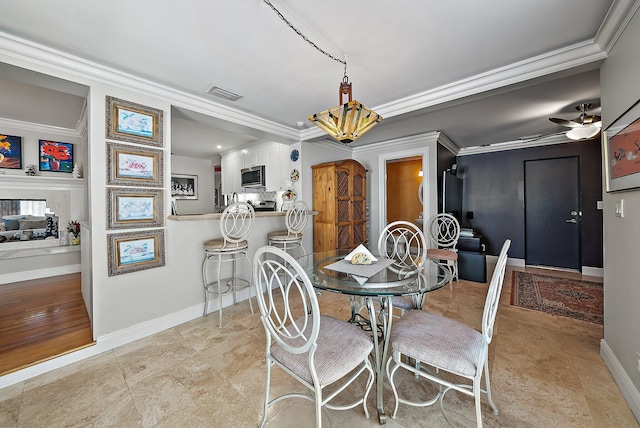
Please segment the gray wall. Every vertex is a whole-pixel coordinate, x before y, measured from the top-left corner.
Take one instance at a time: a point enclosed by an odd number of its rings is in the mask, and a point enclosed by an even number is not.
[[[637,223],[640,218],[640,192],[636,190],[626,192],[604,195],[604,242],[605,310],[604,339],[601,353],[637,418],[640,419],[640,373],[637,369],[638,359],[636,352],[640,352],[640,312],[637,307],[640,300],[640,284],[638,270],[638,255],[640,251],[640,228]],[[610,52],[609,56],[601,68],[602,111],[604,128],[608,126],[640,98],[640,87],[638,73],[640,65],[640,14],[637,12]],[[615,203],[624,199],[624,218],[615,217]]]

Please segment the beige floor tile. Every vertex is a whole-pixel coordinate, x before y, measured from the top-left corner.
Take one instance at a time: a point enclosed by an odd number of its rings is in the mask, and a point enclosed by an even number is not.
[[[10,428],[18,426],[18,418],[22,401],[24,388],[24,382],[20,382],[16,384],[2,389],[0,389],[0,427]]]
[[[19,427],[46,427],[81,426],[142,426],[142,420],[122,374],[114,358],[103,363],[86,368],[51,382],[41,384],[36,388],[28,388],[30,381],[26,381],[18,422]]]
[[[0,427],[122,426],[169,427],[256,427],[262,417],[266,369],[264,351],[266,338],[255,299],[253,315],[246,300],[223,310],[223,328],[219,330],[217,312],[74,364],[0,390]],[[493,397],[501,414],[495,416],[483,396],[482,412],[484,427],[634,427],[639,426],[599,355],[603,326],[510,306],[512,268],[508,267],[489,356]],[[384,407],[389,428],[475,426],[475,410],[472,398],[454,391],[446,393],[443,404],[420,408],[401,404],[396,419],[391,418],[395,402],[388,382],[384,388]],[[462,280],[427,295],[425,308],[478,328],[488,285]],[[313,402],[289,398],[278,403],[269,411],[267,427],[312,427],[315,421]],[[323,411],[323,425],[337,427],[378,427],[374,388],[367,400],[371,418],[366,419],[361,406],[345,411]],[[351,315],[348,296],[325,292],[318,297],[322,313],[343,319]],[[397,373],[401,392],[410,396],[432,397],[438,389],[426,381],[416,381],[412,375]],[[306,388],[280,369],[273,367],[270,398],[292,391],[307,393]],[[365,379],[360,379],[337,402],[363,394]],[[576,273],[560,273],[537,269],[544,274],[558,274],[576,277]]]

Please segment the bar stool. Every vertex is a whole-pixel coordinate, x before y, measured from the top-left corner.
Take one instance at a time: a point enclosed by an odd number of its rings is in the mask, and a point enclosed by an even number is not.
[[[302,201],[296,201],[293,205],[287,212],[285,219],[287,230],[276,231],[268,233],[269,245],[281,248],[286,252],[290,249],[297,247],[301,249],[303,255],[307,254],[302,244],[303,232],[308,220],[308,209],[306,203]]]
[[[203,316],[207,317],[209,293],[216,294],[218,298],[219,308],[219,328],[222,328],[222,310],[223,306],[222,299],[225,294],[233,293],[233,302],[237,304],[237,290],[251,287],[251,280],[237,277],[236,270],[236,261],[243,256],[248,262],[249,269],[251,272],[251,262],[248,256],[248,237],[252,231],[255,217],[255,212],[252,206],[245,202],[237,202],[227,207],[221,215],[220,224],[221,238],[210,240],[204,244],[205,256],[202,266],[202,272],[205,295],[205,303]],[[209,261],[217,262],[217,279],[210,283],[207,278],[207,266]],[[232,262],[232,276],[226,279],[221,278],[222,263]],[[252,314],[253,310],[250,290],[249,297],[249,302]]]

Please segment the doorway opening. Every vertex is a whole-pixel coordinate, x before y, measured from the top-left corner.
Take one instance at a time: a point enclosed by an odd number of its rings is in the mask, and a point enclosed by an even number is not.
[[[420,193],[423,190],[421,185],[423,177],[420,173],[422,172],[422,156],[407,157],[409,158],[393,159],[387,160],[386,165],[386,190],[387,194],[386,207],[386,224],[401,220],[411,222],[422,228],[422,220],[423,206]]]

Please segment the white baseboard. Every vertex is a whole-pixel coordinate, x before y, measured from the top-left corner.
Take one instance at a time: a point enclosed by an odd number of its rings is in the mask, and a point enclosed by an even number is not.
[[[520,267],[524,267],[525,263],[523,259],[509,258],[507,260],[507,265]],[[487,264],[494,264],[497,262],[498,256],[488,255],[486,257]]]
[[[105,352],[126,344],[168,329],[200,317],[203,315],[204,302],[171,314],[112,333],[100,337],[96,340],[96,344],[82,349],[0,377],[0,389],[29,379],[48,372]],[[245,300],[248,294],[248,289],[238,293],[238,302]],[[212,299],[209,306],[210,312],[217,311],[217,299]],[[233,304],[231,296],[226,296],[231,300],[224,302],[224,307]]]
[[[595,267],[586,266],[582,266],[581,274],[588,276],[600,277],[604,277],[604,269]],[[524,259],[508,258],[507,265],[519,267],[525,267],[526,263]],[[496,264],[498,256],[487,255],[486,258],[488,264]]]
[[[76,264],[72,265],[59,266],[48,268],[31,270],[4,274],[0,274],[0,284],[6,284],[16,282],[25,281],[61,275],[73,273],[81,272],[81,264]]]
[[[640,391],[638,391],[611,349],[603,338],[600,343],[600,355],[603,359],[605,364],[610,372],[636,419],[640,422]]]
[[[598,277],[604,277],[604,269],[595,267],[583,266],[582,269],[582,274],[584,275]]]

